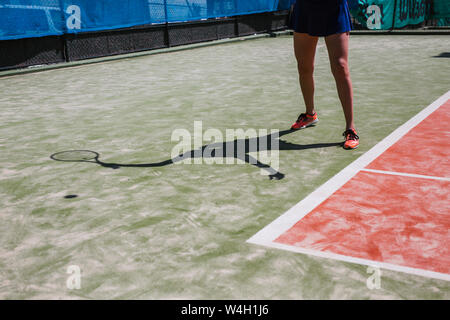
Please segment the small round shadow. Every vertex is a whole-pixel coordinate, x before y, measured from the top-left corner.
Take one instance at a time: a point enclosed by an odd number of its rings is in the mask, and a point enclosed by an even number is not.
[[[71,199],[76,198],[79,196],[77,195],[67,195],[63,197],[66,199]]]

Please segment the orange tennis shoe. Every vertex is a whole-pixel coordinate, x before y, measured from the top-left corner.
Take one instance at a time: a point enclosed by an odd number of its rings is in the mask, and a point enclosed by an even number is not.
[[[359,137],[356,132],[356,131],[352,129],[348,129],[342,134],[345,136],[344,149],[354,149],[358,147],[359,145]]]
[[[313,124],[318,122],[318,119],[317,112],[315,112],[314,115],[310,115],[306,113],[304,113],[300,114],[297,120],[291,127],[291,129],[296,130],[305,128],[312,125]]]

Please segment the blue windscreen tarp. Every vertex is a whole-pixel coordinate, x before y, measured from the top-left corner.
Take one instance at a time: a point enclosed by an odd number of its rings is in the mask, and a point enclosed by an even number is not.
[[[280,0],[285,3],[286,8],[281,8],[278,0],[0,0],[0,40],[57,35],[61,35],[65,33],[74,33],[124,28],[141,25],[191,21],[212,18],[275,11],[288,8],[289,1]]]
[[[0,0],[0,40],[56,35],[123,28],[142,25],[192,21],[204,19],[275,11],[288,9],[296,0]],[[450,21],[450,0],[347,0],[353,17],[369,29],[384,29],[399,28],[413,24],[418,24],[428,19],[441,19],[440,21]]]
[[[0,0],[0,40],[32,37],[50,35],[59,35],[63,34],[63,16],[59,0],[34,1],[16,0]]]

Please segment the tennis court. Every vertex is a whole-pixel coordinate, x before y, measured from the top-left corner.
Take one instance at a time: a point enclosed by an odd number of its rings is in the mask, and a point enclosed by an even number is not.
[[[168,50],[162,53],[11,76],[0,77],[0,195],[2,200],[0,212],[0,298],[5,299],[304,299],[450,299],[450,284],[446,279],[382,268],[381,288],[372,290],[367,287],[368,266],[357,261],[344,261],[254,244],[247,241],[441,97],[449,92],[448,55],[450,41],[447,35],[351,35],[350,66],[355,94],[356,124],[361,141],[359,149],[347,151],[340,146],[345,122],[329,66],[325,44],[321,38],[316,57],[316,103],[320,121],[315,127],[293,132],[285,132],[304,108],[299,89],[291,35],[230,42],[179,51]],[[243,161],[232,164],[170,163],[172,152],[178,141],[172,141],[173,132],[184,129],[194,135],[194,122],[201,122],[203,130],[214,129],[225,134],[227,129],[279,130],[283,148],[279,148],[279,170],[285,178],[277,180],[261,174],[261,168]],[[441,156],[432,158],[436,172],[419,172],[417,162],[397,160],[405,155],[392,154],[369,169],[442,177],[447,180],[433,180],[432,191],[443,195],[435,205],[446,227],[449,220],[448,197],[448,104],[440,103],[438,118],[423,118],[422,140],[412,135],[405,149],[418,152],[407,156],[426,163],[429,158],[414,142],[430,145]],[[100,162],[64,162],[52,160],[51,155],[68,150],[89,150],[98,153]],[[441,268],[424,264],[420,268],[449,275],[448,230],[440,230]],[[81,270],[81,289],[68,289],[68,266],[78,266]],[[395,191],[399,182],[387,176],[378,190],[389,184],[389,202],[396,201]],[[424,220],[424,227],[416,226],[415,235],[433,231]],[[378,208],[372,201],[361,210],[366,214]],[[346,190],[359,196],[358,183]],[[401,187],[410,184],[410,177],[402,177]],[[378,175],[364,170],[361,175]],[[431,130],[435,122],[440,130]],[[335,207],[343,203],[329,201]],[[426,191],[429,185],[419,186]]]

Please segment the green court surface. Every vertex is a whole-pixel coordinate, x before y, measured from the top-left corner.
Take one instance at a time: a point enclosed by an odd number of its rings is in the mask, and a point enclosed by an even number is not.
[[[101,161],[123,164],[147,164],[168,160],[177,142],[170,141],[173,130],[185,129],[193,133],[194,121],[202,121],[204,130],[214,128],[224,133],[226,129],[288,129],[304,107],[299,89],[291,36],[264,38],[67,68],[0,78],[0,299],[450,299],[450,285],[446,282],[382,269],[381,288],[370,290],[365,283],[370,276],[365,266],[250,245],[246,240],[285,212],[409,119],[449,90],[449,59],[439,55],[449,50],[450,40],[446,35],[369,36],[353,35],[351,39],[350,64],[355,93],[356,123],[361,144],[357,150],[345,151],[339,146],[319,146],[343,141],[344,119],[331,73],[323,38],[319,43],[316,60],[316,103],[320,121],[315,127],[287,134],[282,139],[293,144],[318,146],[279,151],[280,171],[286,176],[281,180],[271,180],[250,164],[174,164],[158,167],[122,167],[114,169],[87,162],[58,162],[49,158],[52,154],[66,150],[86,149],[99,152]],[[81,289],[67,288],[68,267],[73,265],[81,268]]]

